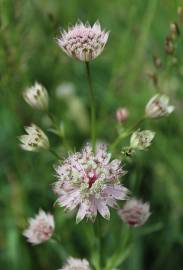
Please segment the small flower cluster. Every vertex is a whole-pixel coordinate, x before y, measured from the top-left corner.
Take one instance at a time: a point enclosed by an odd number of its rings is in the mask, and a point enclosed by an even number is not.
[[[47,90],[40,84],[36,82],[32,87],[28,88],[23,92],[23,96],[26,102],[32,107],[36,109],[43,110],[47,110],[48,108],[48,104],[49,100]]]
[[[89,262],[85,259],[79,259],[71,257],[67,260],[67,263],[63,266],[64,267],[58,270],[89,270],[91,269],[89,265]]]
[[[31,124],[31,126],[27,127],[25,127],[25,131],[28,133],[20,136],[19,139],[21,143],[20,146],[23,149],[27,151],[38,151],[41,149],[48,149],[49,147],[49,142],[48,138],[44,132],[37,126],[35,124]]]
[[[66,54],[77,59],[81,61],[87,62],[92,60],[96,58],[96,57],[100,55],[104,48],[108,39],[109,33],[101,30],[101,27],[99,22],[98,21],[91,27],[88,23],[84,24],[81,22],[77,23],[72,27],[69,28],[67,33],[64,31],[58,39],[58,43],[61,48],[63,49]]]
[[[138,227],[144,225],[150,215],[150,207],[148,203],[142,203],[141,201],[134,199],[132,199],[127,201],[122,209],[118,210],[118,213],[121,218],[124,222],[130,226],[134,227]]]
[[[150,146],[155,135],[155,132],[154,132],[150,130],[144,130],[142,131],[139,130],[135,131],[132,135],[130,139],[130,147],[135,150],[137,149],[138,150],[144,150]]]
[[[43,211],[44,210],[39,210],[39,213],[33,218],[29,219],[29,227],[24,231],[23,235],[27,238],[28,242],[29,242],[35,245],[40,244],[50,239],[54,231],[55,226],[54,223],[54,219],[52,215],[48,213],[48,214]]]
[[[151,98],[147,104],[145,109],[146,117],[151,118],[158,118],[162,117],[167,116],[173,112],[174,110],[174,106],[170,105],[169,104],[169,97],[165,95],[162,95],[158,94]]]
[[[54,190],[58,196],[57,204],[69,210],[79,208],[76,219],[78,224],[85,216],[94,221],[98,212],[106,219],[110,219],[110,213],[108,207],[116,207],[116,200],[122,200],[126,199],[127,189],[120,184],[119,178],[125,174],[121,165],[121,161],[117,159],[110,161],[111,157],[111,154],[107,152],[107,147],[103,144],[98,144],[96,148],[96,153],[92,152],[92,147],[88,144],[82,151],[68,157],[63,164],[59,165],[56,169],[58,180],[54,186]]]

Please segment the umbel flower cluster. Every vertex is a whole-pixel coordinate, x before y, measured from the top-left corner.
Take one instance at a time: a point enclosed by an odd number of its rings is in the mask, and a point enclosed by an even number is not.
[[[50,239],[54,231],[55,224],[54,223],[54,219],[52,215],[48,213],[48,214],[43,211],[44,210],[39,210],[39,213],[34,217],[36,218],[30,218],[29,221],[29,227],[25,230],[23,234],[27,238],[28,242],[29,242],[35,245],[39,244],[46,241]]]
[[[123,208],[118,211],[119,215],[124,222],[133,227],[138,227],[144,225],[150,215],[150,207],[148,203],[143,203],[140,201],[135,199],[131,199],[126,202]]]
[[[100,143],[96,144],[95,123],[95,109],[89,62],[99,56],[102,52],[108,40],[109,32],[102,30],[98,20],[93,26],[79,22],[62,33],[57,40],[59,45],[67,55],[85,63],[90,92],[91,112],[91,135],[92,147],[90,143],[86,144],[80,152],[72,153],[62,162],[58,161],[55,168],[57,180],[53,185],[53,189],[57,197],[57,204],[69,212],[76,212],[76,224],[85,219],[94,222],[99,214],[106,220],[110,220],[110,208],[117,209],[118,215],[124,223],[134,228],[144,225],[150,216],[150,207],[149,203],[144,203],[140,200],[129,197],[128,189],[121,184],[121,179],[125,174],[122,162],[124,156],[119,153],[124,153],[128,154],[148,149],[151,145],[155,136],[155,132],[150,130],[140,130],[137,126],[125,129],[129,115],[129,110],[125,107],[119,107],[116,111],[116,123],[119,130],[119,135],[108,148],[106,144]],[[29,219],[28,227],[23,233],[27,240],[34,245],[40,244],[50,239],[53,235],[55,228],[54,216],[41,210],[34,218]],[[44,131],[35,124],[25,127],[26,134],[19,137],[21,149],[28,151],[36,151],[46,150],[52,153],[58,158],[58,155],[51,146],[48,138]],[[174,108],[169,102],[169,97],[163,94],[157,94],[149,100],[144,111],[143,120],[149,120],[167,116],[173,112]],[[45,87],[36,82],[32,87],[27,88],[23,93],[24,100],[33,108],[44,111],[46,115],[48,112],[49,100],[49,96]],[[89,263],[86,259],[80,259],[69,257],[64,265],[60,270],[90,270],[92,269]],[[51,131],[60,138],[61,132],[53,120]],[[121,140],[128,137],[130,138],[129,145],[121,149]],[[121,206],[123,200],[127,201]],[[112,154],[117,154],[115,159]],[[101,269],[100,264],[97,269]]]
[[[98,212],[106,219],[110,219],[109,207],[116,207],[116,201],[126,199],[127,193],[127,189],[120,183],[119,179],[125,173],[121,165],[121,161],[117,159],[111,161],[111,154],[107,152],[107,146],[104,144],[98,144],[96,148],[96,153],[93,152],[92,148],[89,144],[83,148],[82,152],[75,153],[66,159],[63,164],[57,166],[56,170],[58,179],[54,186],[54,190],[58,196],[57,203],[68,210],[78,209],[76,220],[78,224],[85,217],[94,221]]]
[[[83,24],[82,22],[78,22],[77,24],[72,27],[69,28],[67,33],[64,31],[58,39],[58,43],[61,48],[63,49],[66,54],[77,59],[81,61],[87,62],[92,60],[96,58],[96,57],[100,55],[104,48],[108,39],[109,33],[102,30],[101,29],[100,23],[98,21],[91,27],[89,23]]]

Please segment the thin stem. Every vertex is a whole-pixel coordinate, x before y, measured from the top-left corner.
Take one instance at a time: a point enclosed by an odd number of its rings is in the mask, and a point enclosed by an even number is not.
[[[110,148],[111,151],[113,151],[116,147],[122,140],[130,135],[140,124],[144,121],[145,117],[143,117],[139,120],[133,125],[123,133],[120,134],[112,144]]]
[[[68,254],[64,248],[60,241],[61,240],[57,238],[59,237],[54,236],[50,239],[50,243],[53,245],[54,245],[55,248],[59,254],[62,260],[65,261],[66,259],[67,257],[68,259]]]
[[[103,268],[104,261],[102,260],[104,259],[103,256],[103,241],[102,230],[102,226],[100,217],[97,217],[96,221],[94,225],[94,231],[96,239],[96,245],[98,256],[98,262],[97,269],[102,270]]]
[[[95,152],[96,142],[96,131],[95,124],[96,126],[95,111],[96,111],[95,108],[95,99],[92,85],[92,81],[90,67],[89,62],[85,62],[87,78],[89,87],[90,102],[91,110],[91,138],[93,151]]]

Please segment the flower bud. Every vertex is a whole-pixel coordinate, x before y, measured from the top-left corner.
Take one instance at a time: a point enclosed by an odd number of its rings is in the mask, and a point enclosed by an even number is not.
[[[130,146],[132,149],[143,150],[147,148],[151,145],[153,139],[154,139],[155,134],[156,133],[150,130],[142,130],[144,131],[137,130],[137,131],[133,133],[130,139]]]
[[[47,110],[48,106],[49,99],[47,91],[42,85],[36,82],[33,87],[28,88],[23,92],[23,96],[25,100],[31,107],[41,110]]]
[[[156,95],[150,99],[146,106],[145,111],[146,116],[149,118],[157,118],[169,115],[170,114],[174,111],[174,106],[170,105],[169,104],[169,97],[165,95],[162,95],[158,94]]]
[[[118,108],[116,112],[116,118],[119,123],[123,123],[124,122],[128,119],[128,114],[129,116],[128,110],[125,108],[121,108],[123,107],[119,108]]]
[[[159,57],[155,55],[154,54],[153,59],[154,65],[159,68],[160,66],[161,68],[162,64],[160,57]]]
[[[177,14],[182,17],[183,17],[183,7],[179,6],[177,9]]]
[[[130,226],[135,227],[143,226],[148,219],[150,215],[150,207],[148,203],[142,203],[140,200],[132,199],[128,201],[127,201],[122,209],[118,210],[118,213],[121,218],[124,222]]]
[[[175,49],[175,48],[172,37],[171,36],[167,36],[165,40],[165,52],[168,54],[173,54]]]
[[[44,132],[37,126],[35,124],[31,124],[31,126],[27,127],[25,127],[25,132],[26,130],[27,134],[20,136],[19,139],[21,143],[20,146],[21,148],[27,151],[38,151],[42,149],[48,149],[49,147],[49,142],[48,138]]]
[[[39,213],[34,217],[36,218],[31,218],[29,221],[29,226],[23,233],[23,234],[27,239],[27,241],[35,245],[41,244],[43,242],[48,241],[51,237],[53,233],[55,225],[54,224],[54,219],[52,215],[48,213],[46,213],[42,210],[39,210]]]
[[[170,22],[170,31],[172,35],[173,39],[174,38],[180,34],[180,31],[177,23],[176,22],[172,22],[171,24]]]

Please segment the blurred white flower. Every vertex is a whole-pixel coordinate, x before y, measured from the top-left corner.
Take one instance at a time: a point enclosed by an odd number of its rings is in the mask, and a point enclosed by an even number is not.
[[[49,147],[49,142],[48,138],[44,132],[37,126],[35,124],[31,124],[31,126],[27,127],[25,127],[25,131],[28,133],[20,136],[19,139],[21,143],[20,146],[23,150],[30,151],[38,151],[42,149],[48,149]]]
[[[50,239],[53,233],[55,225],[54,224],[54,219],[52,215],[48,213],[46,213],[42,210],[39,210],[39,213],[34,217],[36,218],[30,218],[29,221],[29,225],[27,229],[23,232],[23,234],[27,239],[27,241],[35,245],[39,244],[46,241]]]
[[[71,97],[75,95],[75,85],[71,82],[64,82],[59,85],[58,86],[55,91],[55,96],[59,99],[63,99]]]
[[[170,114],[174,111],[174,106],[170,105],[169,104],[169,97],[165,95],[162,95],[158,94],[156,95],[150,99],[146,106],[145,111],[147,117],[152,118],[156,118],[166,116]]]
[[[25,100],[31,107],[41,110],[47,110],[48,106],[49,99],[47,91],[42,85],[36,82],[32,87],[28,88],[23,92],[23,96]]]
[[[56,88],[55,94],[58,99],[62,99],[67,105],[67,114],[69,118],[73,121],[74,121],[77,126],[82,132],[87,133],[89,129],[89,119],[87,110],[85,106],[85,104],[81,98],[75,95],[75,85],[71,82],[65,82],[61,84]]]
[[[134,149],[143,150],[146,148],[147,148],[151,145],[152,141],[153,140],[155,136],[155,132],[154,132],[150,130],[144,130],[142,131],[139,130],[135,131],[132,135],[130,139],[130,147]]]
[[[89,23],[84,24],[81,22],[77,23],[73,26],[68,29],[68,32],[64,31],[58,39],[58,43],[61,48],[63,49],[66,54],[77,59],[81,61],[87,62],[92,60],[96,58],[96,57],[100,55],[104,48],[108,39],[109,33],[102,30],[101,29],[100,23],[98,21],[92,26],[91,27]]]
[[[148,203],[143,203],[139,200],[133,199],[131,199],[127,201],[122,209],[118,210],[118,213],[121,218],[124,222],[130,226],[134,227],[138,227],[144,225],[150,215],[150,207]]]
[[[125,122],[128,118],[129,113],[127,108],[121,107],[117,109],[116,114],[116,118],[119,123],[121,123]]]
[[[85,259],[79,259],[71,257],[67,260],[67,263],[59,270],[89,270],[91,269],[89,265],[89,262]]]
[[[111,157],[111,154],[107,152],[107,146],[102,144],[97,144],[96,153],[94,154],[90,145],[88,144],[83,148],[82,152],[78,152],[68,157],[63,164],[59,165],[56,169],[58,180],[54,186],[54,191],[58,196],[57,203],[62,207],[71,211],[75,209],[78,209],[76,220],[77,224],[86,217],[88,219],[94,221],[98,212],[106,219],[110,220],[110,214],[109,207],[116,207],[117,203],[116,201],[126,199],[127,189],[120,183],[119,178],[125,174],[125,173],[121,165],[121,161],[117,159],[110,161]]]

